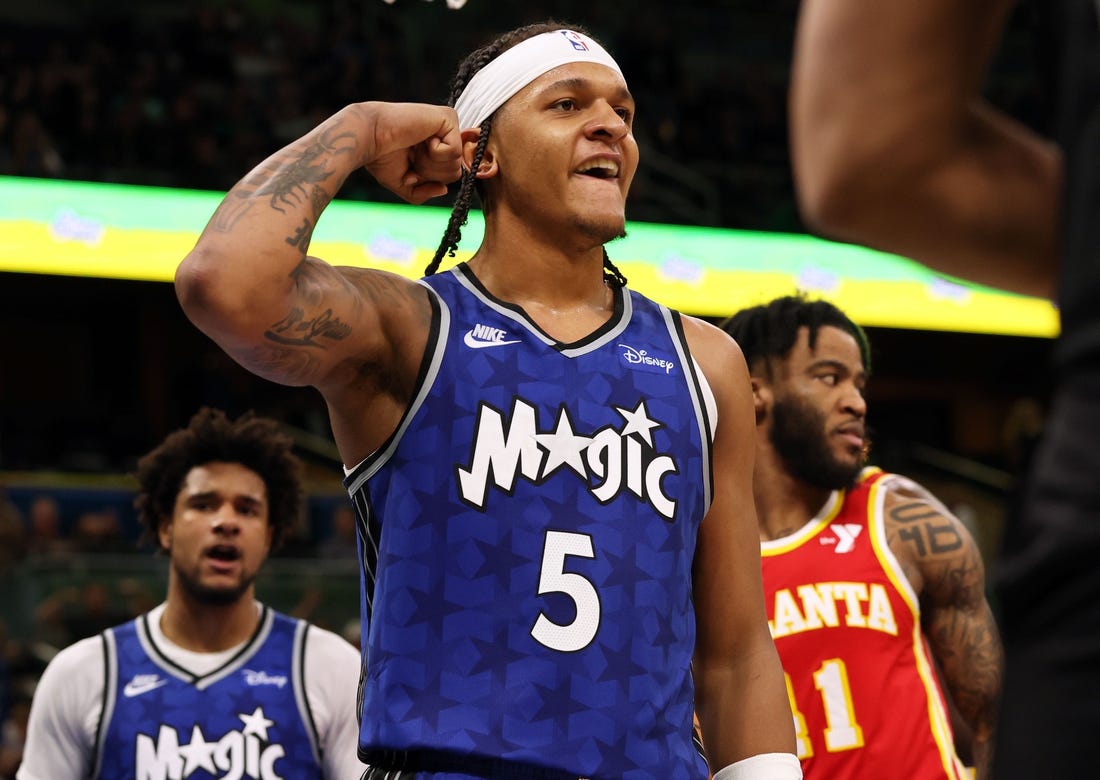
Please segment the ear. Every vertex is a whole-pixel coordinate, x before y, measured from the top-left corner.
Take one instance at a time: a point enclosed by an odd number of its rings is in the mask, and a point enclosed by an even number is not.
[[[463,144],[463,167],[469,171],[472,167],[480,135],[480,129],[468,129],[461,132]],[[497,174],[498,168],[491,145],[487,145],[477,170],[475,174],[477,178],[484,179],[491,178]]]
[[[158,520],[157,531],[157,537],[160,545],[163,550],[167,551],[171,551],[171,527],[173,522],[171,517],[162,517]]]
[[[750,380],[756,417],[756,424],[761,424],[767,416],[773,401],[773,397],[770,385],[763,378],[756,376],[751,376]]]

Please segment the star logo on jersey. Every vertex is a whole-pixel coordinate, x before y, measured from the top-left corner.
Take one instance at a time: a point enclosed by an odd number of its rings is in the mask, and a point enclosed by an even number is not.
[[[460,497],[468,504],[482,510],[486,508],[489,488],[493,486],[508,494],[513,493],[519,478],[541,485],[563,467],[573,472],[587,484],[589,492],[602,504],[608,504],[624,491],[647,503],[670,523],[675,516],[676,500],[662,480],[681,471],[672,456],[658,451],[653,432],[665,426],[649,410],[643,398],[634,407],[612,406],[622,421],[621,428],[609,425],[594,431],[577,431],[565,405],[560,407],[553,430],[541,428],[538,423],[538,407],[516,396],[510,414],[483,402],[479,407],[471,454],[468,463],[456,465]]]
[[[838,554],[843,554],[851,552],[854,548],[856,540],[863,529],[863,526],[858,524],[851,524],[835,523],[829,527],[835,535],[835,537],[824,536],[820,537],[820,544],[825,545],[835,544],[834,552]]]
[[[184,780],[193,776],[258,780],[281,780],[288,775],[277,766],[286,758],[286,752],[269,731],[278,727],[277,723],[266,715],[262,707],[258,706],[250,713],[236,713],[242,725],[216,738],[207,735],[197,723],[191,727],[189,743],[181,744],[187,729],[178,730],[166,724],[160,724],[156,736],[138,732],[134,746],[135,778],[172,778]]]
[[[490,327],[479,323],[464,334],[463,341],[469,348],[478,349],[520,343],[520,339],[507,339],[507,333],[504,329]]]
[[[142,695],[167,684],[168,680],[161,678],[156,674],[137,674],[131,681],[127,683],[123,690],[123,695],[129,698]]]

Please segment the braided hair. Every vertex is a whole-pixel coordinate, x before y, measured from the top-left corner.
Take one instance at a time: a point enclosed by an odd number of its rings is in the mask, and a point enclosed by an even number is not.
[[[779,297],[767,303],[742,310],[718,324],[740,345],[748,366],[753,370],[760,364],[770,376],[772,359],[785,359],[795,344],[800,326],[808,329],[808,343],[811,349],[815,348],[818,334],[822,327],[831,326],[848,333],[857,343],[865,371],[871,373],[871,353],[868,339],[863,329],[832,303],[824,300],[811,300],[803,294]]]
[[[461,237],[461,229],[466,226],[472,198],[475,190],[487,210],[489,206],[488,194],[475,174],[481,163],[491,130],[493,117],[489,116],[480,124],[480,134],[472,163],[469,169],[463,168],[459,188],[445,232],[431,262],[425,269],[425,275],[432,275],[437,271],[444,256],[454,257]],[[563,29],[571,29],[591,37],[584,28],[551,20],[519,27],[501,35],[488,44],[472,52],[460,64],[450,86],[448,105],[454,105],[473,76],[503,52],[534,36]],[[605,248],[603,252],[603,263],[607,282],[620,287],[627,285],[627,279],[611,261]]]

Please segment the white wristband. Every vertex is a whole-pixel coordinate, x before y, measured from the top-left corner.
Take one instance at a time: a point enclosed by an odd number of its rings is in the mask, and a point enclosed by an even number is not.
[[[803,776],[799,759],[792,753],[767,753],[757,755],[738,761],[719,770],[713,774],[713,780],[802,780]]]

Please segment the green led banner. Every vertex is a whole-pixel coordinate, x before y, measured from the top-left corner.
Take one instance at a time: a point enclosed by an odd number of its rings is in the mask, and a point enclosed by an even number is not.
[[[608,246],[608,251],[633,288],[673,308],[698,316],[722,317],[746,306],[796,291],[831,300],[862,325],[1047,337],[1058,334],[1058,311],[1049,302],[948,279],[904,258],[808,236],[631,222],[627,237]],[[0,271],[160,281],[169,281],[220,201],[223,193],[0,176]],[[313,236],[309,252],[333,264],[379,268],[414,278],[421,276],[443,234],[449,213],[446,207],[335,201],[328,207]],[[480,243],[483,227],[480,212],[472,211],[455,261],[468,259]]]

